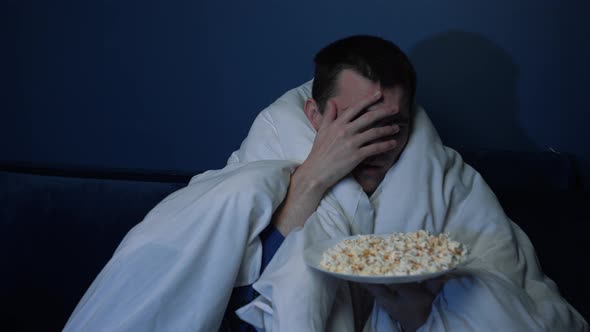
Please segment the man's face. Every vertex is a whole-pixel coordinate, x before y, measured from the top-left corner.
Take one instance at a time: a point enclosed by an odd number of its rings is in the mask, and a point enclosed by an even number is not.
[[[383,97],[376,103],[367,108],[366,112],[374,111],[381,108],[385,108],[398,111],[395,115],[380,121],[372,126],[375,127],[394,124],[399,125],[400,131],[394,136],[398,144],[394,149],[384,153],[367,158],[352,171],[352,174],[367,194],[372,194],[381,182],[390,168],[395,164],[406,145],[409,137],[410,123],[410,107],[408,97],[404,90],[398,86],[391,88],[383,88],[377,83],[371,81],[356,73],[355,71],[346,69],[341,72],[338,79],[338,87],[336,91],[336,95],[332,98],[340,112],[357,103],[362,99],[372,95],[380,89]]]

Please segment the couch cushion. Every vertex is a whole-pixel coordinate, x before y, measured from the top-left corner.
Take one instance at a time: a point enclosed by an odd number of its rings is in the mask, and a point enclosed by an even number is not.
[[[178,183],[168,183],[82,178],[0,172],[0,227],[0,250],[3,254],[3,272],[0,276],[3,326],[13,326],[16,330],[59,331],[90,284],[108,260],[126,233],[148,213],[163,197],[185,185]]]

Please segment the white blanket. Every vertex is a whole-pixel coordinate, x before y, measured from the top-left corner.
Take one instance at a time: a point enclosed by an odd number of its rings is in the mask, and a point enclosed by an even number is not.
[[[351,177],[344,179],[329,192],[304,227],[291,233],[254,286],[261,295],[254,301],[238,311],[239,316],[264,331],[353,331],[351,296],[346,283],[327,277],[306,267],[302,257],[302,250],[314,242],[353,234],[403,232],[425,229],[434,233],[450,232],[455,239],[467,244],[476,260],[465,271],[448,282],[434,302],[431,315],[421,331],[588,331],[588,325],[577,311],[561,298],[555,284],[542,273],[530,241],[520,228],[505,215],[495,196],[479,174],[462,160],[457,152],[443,145],[425,112],[418,107],[414,113],[412,135],[400,159],[388,173],[376,192],[369,198]],[[230,156],[228,164],[274,159],[282,159],[303,162],[311,148],[316,133],[302,111],[303,102],[310,96],[311,81],[288,92],[259,114],[241,148]],[[381,331],[395,331],[398,325],[376,306],[366,330]]]
[[[273,212],[284,198],[295,163],[284,161],[262,161],[246,164],[234,164],[218,171],[210,171],[194,177],[188,186],[170,195],[155,207],[144,220],[130,231],[117,249],[112,258],[96,278],[78,305],[65,326],[64,331],[103,331],[107,332],[126,331],[216,331],[219,327],[233,287],[253,283],[259,275],[261,260],[261,247],[258,235],[268,224]]]
[[[380,233],[426,229],[433,232],[450,231],[459,240],[468,244],[479,259],[473,266],[473,271],[448,282],[436,300],[430,318],[422,330],[491,330],[587,330],[587,325],[576,311],[560,298],[554,284],[541,273],[529,241],[519,229],[507,219],[492,193],[477,173],[463,162],[457,153],[442,146],[425,113],[420,110],[416,111],[414,132],[401,158],[372,197],[368,198],[353,178],[346,178],[329,191],[304,228],[291,232],[260,277],[261,246],[257,236],[267,226],[274,211],[286,194],[291,173],[309,152],[315,133],[300,110],[309,93],[310,83],[289,92],[260,114],[239,151],[232,154],[225,168],[195,176],[187,187],[169,196],[154,208],[141,223],[129,232],[111,259],[92,284],[69,319],[64,331],[214,331],[218,329],[233,287],[254,283],[261,296],[240,311],[242,317],[261,329],[280,331],[352,331],[352,300],[346,282],[338,282],[305,267],[301,255],[304,247],[323,239],[361,233]],[[390,331],[396,328],[386,314],[375,308],[367,329]]]

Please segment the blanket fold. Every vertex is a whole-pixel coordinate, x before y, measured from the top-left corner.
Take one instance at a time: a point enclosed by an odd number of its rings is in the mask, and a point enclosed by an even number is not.
[[[65,326],[64,331],[216,331],[219,327],[233,287],[252,283],[259,277],[262,247],[257,236],[268,224],[274,211],[286,195],[291,174],[297,164],[285,161],[261,161],[247,164],[234,164],[217,171],[211,171],[195,176],[188,186],[170,195],[157,205],[144,219],[128,233],[110,260],[94,281],[76,308]]]

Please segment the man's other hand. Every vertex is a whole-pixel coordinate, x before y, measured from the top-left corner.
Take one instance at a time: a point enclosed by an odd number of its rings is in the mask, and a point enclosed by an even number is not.
[[[420,283],[397,284],[387,285],[365,284],[363,285],[374,297],[378,305],[389,314],[391,318],[400,322],[406,332],[415,331],[425,323],[431,311],[432,303],[444,285],[445,279],[436,279]]]

